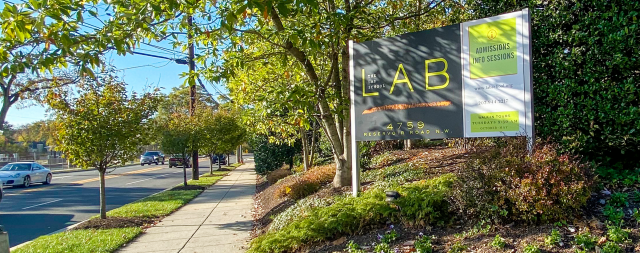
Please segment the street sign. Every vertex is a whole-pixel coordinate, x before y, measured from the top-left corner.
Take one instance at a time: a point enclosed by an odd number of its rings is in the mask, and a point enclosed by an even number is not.
[[[459,138],[464,137],[489,137],[525,135],[534,138],[530,45],[530,18],[528,8],[520,11],[449,26],[357,43],[350,41],[351,125],[353,160],[354,194],[359,184],[358,155],[356,141]]]

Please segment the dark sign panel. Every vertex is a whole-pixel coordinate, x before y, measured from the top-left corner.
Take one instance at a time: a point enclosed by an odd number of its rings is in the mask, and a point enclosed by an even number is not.
[[[411,139],[438,139],[456,137],[464,137],[462,79],[460,24],[445,27],[359,43],[353,43],[352,65],[354,89],[353,103],[356,131],[356,141]]]

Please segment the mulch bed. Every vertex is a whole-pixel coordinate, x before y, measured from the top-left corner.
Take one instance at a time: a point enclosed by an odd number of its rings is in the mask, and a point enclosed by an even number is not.
[[[149,224],[153,224],[156,220],[148,218],[116,217],[107,217],[107,219],[91,219],[73,228],[73,230],[88,229],[111,229],[116,228],[137,227],[141,227]]]
[[[191,185],[186,185],[188,186],[181,185],[183,186],[177,186],[171,189],[170,191],[175,191],[192,190],[204,190],[207,188],[203,186]]]
[[[532,226],[493,226],[489,232],[460,237],[463,233],[468,232],[471,226],[454,225],[447,227],[439,227],[423,229],[418,229],[397,225],[393,228],[398,233],[398,239],[391,244],[391,248],[399,248],[398,252],[416,252],[411,246],[419,233],[429,236],[436,236],[432,242],[434,252],[448,252],[454,243],[459,242],[469,247],[464,252],[488,253],[497,252],[521,252],[526,245],[533,244],[538,245],[543,252],[575,253],[572,242],[579,229],[588,227],[591,233],[599,238],[605,236],[605,231],[597,227],[597,222],[591,224],[584,227],[570,226],[565,226],[558,229],[562,235],[563,246],[544,247],[544,237],[549,235],[552,229],[557,227],[552,225]],[[298,251],[301,252],[326,253],[344,252],[349,241],[353,241],[370,252],[374,249],[373,243],[379,243],[378,237],[390,229],[386,227],[367,231],[365,234],[341,237],[329,242],[318,243]],[[491,243],[498,233],[506,242],[505,248],[501,250],[492,247]],[[630,243],[625,245],[624,252],[640,252],[640,244],[636,245]],[[630,229],[630,239],[634,242],[638,242],[640,230],[636,227]]]
[[[428,236],[436,236],[432,242],[435,252],[448,252],[453,244],[458,242],[469,247],[463,252],[474,252],[478,253],[491,252],[521,252],[525,246],[531,244],[538,245],[543,252],[575,253],[573,241],[578,232],[588,229],[592,235],[596,236],[600,239],[606,235],[606,228],[602,211],[603,206],[600,201],[609,197],[596,192],[592,196],[577,220],[567,221],[568,225],[558,227],[550,224],[544,225],[510,224],[502,226],[492,226],[488,232],[473,233],[469,234],[476,224],[466,223],[472,221],[462,221],[443,227],[430,227],[421,229],[406,227],[401,224],[395,224],[394,229],[400,237],[390,246],[399,248],[399,252],[416,252],[411,246],[417,235],[421,232]],[[413,166],[425,168],[425,175],[430,178],[449,173],[457,173],[475,151],[439,146],[426,149],[419,149],[404,151],[393,151],[394,158],[376,168],[368,169],[376,169],[397,164],[411,162]],[[264,178],[259,176],[257,180],[254,215],[254,229],[252,236],[258,236],[266,232],[273,217],[295,203],[292,199],[277,199],[274,193],[276,187],[272,187]],[[362,246],[366,246],[369,252],[373,251],[372,243],[378,243],[378,234],[383,234],[389,229],[389,223],[385,226],[364,229],[362,234],[334,238],[330,241],[315,243],[295,252],[344,252],[349,241],[353,241]],[[622,252],[629,253],[633,252],[640,253],[640,226],[635,221],[627,220],[624,227],[630,232],[629,237],[632,242],[626,244]],[[559,229],[562,235],[563,246],[548,247],[544,246],[544,238],[550,234],[553,228]],[[313,195],[322,198],[326,198],[350,192],[350,186],[337,189],[326,186]],[[501,250],[492,247],[491,243],[498,233],[506,242],[506,247]],[[365,191],[372,182],[362,182],[362,186]],[[624,209],[627,212],[635,206],[630,206]]]

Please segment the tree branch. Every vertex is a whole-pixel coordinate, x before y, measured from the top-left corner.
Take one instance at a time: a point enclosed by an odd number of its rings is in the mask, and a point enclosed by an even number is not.
[[[280,44],[275,42],[264,36],[264,35],[257,31],[253,30],[249,30],[233,29],[238,32],[252,34],[257,36],[269,43],[273,45],[281,48],[286,49],[285,45]]]
[[[444,1],[445,0],[441,0],[436,3],[436,1],[432,1],[430,5],[431,7],[422,12],[415,12],[411,14],[405,15],[407,16],[396,17],[392,19],[385,24],[380,26],[369,26],[363,27],[361,26],[355,28],[363,30],[374,29],[381,29],[389,26],[393,24],[394,22],[399,21],[405,20],[425,15],[434,9]]]

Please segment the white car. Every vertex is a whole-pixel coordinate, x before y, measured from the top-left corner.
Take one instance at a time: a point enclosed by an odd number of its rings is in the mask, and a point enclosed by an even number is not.
[[[52,179],[52,174],[50,170],[46,168],[35,162],[18,162],[16,163],[10,163],[1,168],[0,169],[0,178],[4,185],[28,187],[33,183],[37,183],[50,184]]]

